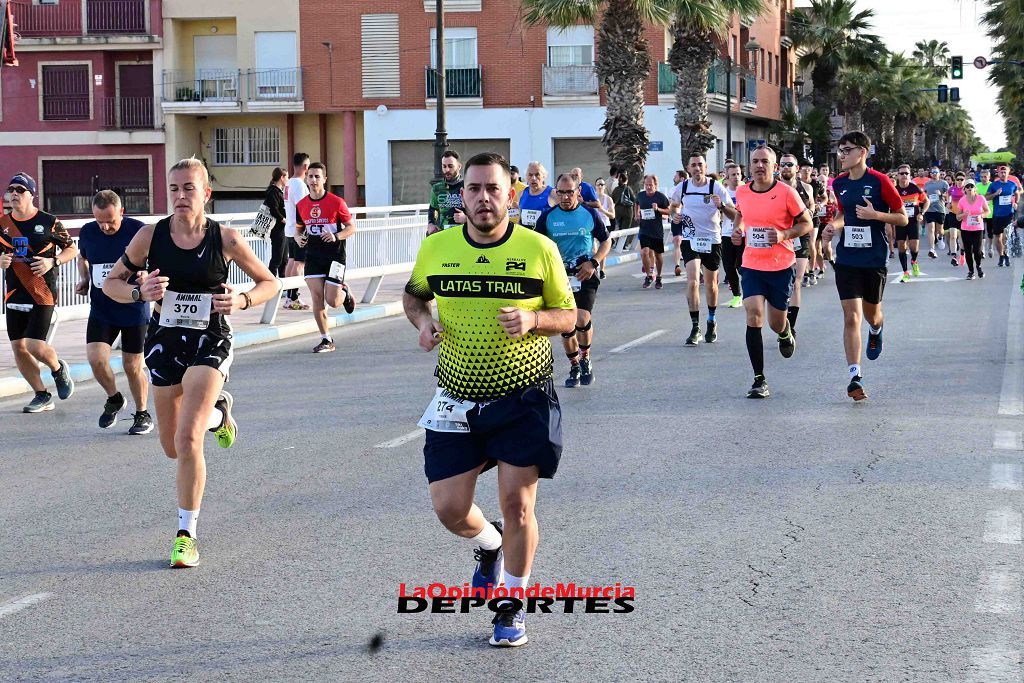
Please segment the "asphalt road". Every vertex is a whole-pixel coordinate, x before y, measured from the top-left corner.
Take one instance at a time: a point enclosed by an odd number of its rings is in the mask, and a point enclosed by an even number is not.
[[[719,309],[720,342],[684,349],[689,323],[681,284],[641,292],[637,263],[614,268],[600,290],[596,312],[595,386],[562,391],[566,448],[557,477],[539,487],[541,542],[532,580],[635,585],[635,611],[629,614],[553,614],[528,617],[530,645],[510,652],[488,647],[489,614],[396,614],[398,584],[465,583],[474,567],[470,545],[446,533],[432,514],[422,470],[421,436],[387,449],[376,446],[410,433],[432,393],[433,358],[416,347],[415,332],[403,319],[358,325],[337,335],[338,353],[314,357],[312,337],[242,351],[231,370],[241,439],[229,452],[207,439],[209,478],[199,529],[202,565],[186,572],[165,568],[176,523],[172,464],[160,452],[156,436],[134,437],[94,426],[104,401],[98,386],[85,384],[53,413],[21,415],[22,398],[0,402],[0,540],[0,680],[192,680],[881,681],[1021,681],[1021,423],[1020,404],[1019,310],[1007,360],[1009,304],[1021,307],[1020,271],[990,267],[985,281],[941,280],[960,273],[942,261],[923,264],[928,279],[887,288],[885,350],[879,361],[864,363],[870,401],[856,405],[846,397],[840,310],[832,278],[804,292],[796,355],[785,361],[766,332],[766,371],[774,396],[761,403],[744,398],[751,379],[741,310]],[[493,472],[482,477],[477,500],[491,517],[498,516]],[[661,330],[665,332],[618,354],[609,350]],[[558,353],[555,372],[563,378],[567,361]],[[367,643],[378,633],[384,644],[372,653]]]

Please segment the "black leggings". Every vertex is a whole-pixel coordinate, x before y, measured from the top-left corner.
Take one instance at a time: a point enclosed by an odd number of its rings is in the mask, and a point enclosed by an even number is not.
[[[287,239],[284,234],[284,224],[278,224],[270,231],[271,252],[268,267],[272,274],[277,277],[284,277],[287,263]]]
[[[743,244],[737,246],[732,243],[731,236],[723,235],[722,244],[722,263],[729,286],[734,296],[741,296],[741,290],[738,269],[742,262],[742,257],[744,248]]]
[[[976,265],[980,269],[982,258],[982,239],[985,233],[984,230],[973,231],[961,230],[960,233],[965,249],[965,258],[969,273],[975,272]]]

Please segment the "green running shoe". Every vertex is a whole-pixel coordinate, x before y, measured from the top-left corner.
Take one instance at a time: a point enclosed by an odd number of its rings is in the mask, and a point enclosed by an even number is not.
[[[919,265],[916,263],[912,263],[911,267],[912,269],[912,275],[915,277],[919,277],[921,273]]]
[[[901,283],[905,283],[910,281],[911,277],[909,273],[904,273],[900,280]]]
[[[238,432],[238,428],[237,424],[233,418],[231,411],[233,404],[233,396],[228,392],[223,390],[215,405],[215,409],[220,410],[223,415],[222,425],[213,431],[216,437],[219,446],[226,449],[232,447],[236,439]]]
[[[728,305],[729,308],[737,308],[742,307],[742,297],[738,296],[733,296]]]
[[[171,554],[170,565],[173,568],[186,568],[195,567],[199,562],[198,546],[196,540],[190,537],[186,531],[179,531],[179,535],[175,539]]]

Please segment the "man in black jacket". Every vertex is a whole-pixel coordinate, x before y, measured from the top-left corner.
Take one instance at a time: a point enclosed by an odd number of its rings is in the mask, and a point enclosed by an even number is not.
[[[272,274],[280,278],[285,277],[285,268],[287,261],[285,249],[287,243],[284,232],[285,224],[285,214],[283,190],[288,180],[288,172],[277,166],[273,171],[271,184],[267,188],[264,202],[276,222],[269,235],[271,244],[271,255],[268,267]]]

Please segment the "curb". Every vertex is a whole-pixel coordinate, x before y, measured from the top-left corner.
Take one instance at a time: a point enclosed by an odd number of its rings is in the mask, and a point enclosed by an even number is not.
[[[308,320],[244,332],[233,336],[233,350],[272,342],[318,332],[315,320]],[[328,328],[341,327],[399,315],[404,311],[401,300],[384,304],[361,307],[352,314],[328,315]],[[19,376],[0,377],[0,398],[4,398],[32,392],[30,385]],[[75,383],[94,379],[90,365],[86,362],[70,365],[70,374]],[[118,353],[110,358],[111,369],[115,375],[123,373],[122,361]],[[42,376],[48,387],[54,385],[48,374],[44,369]]]

